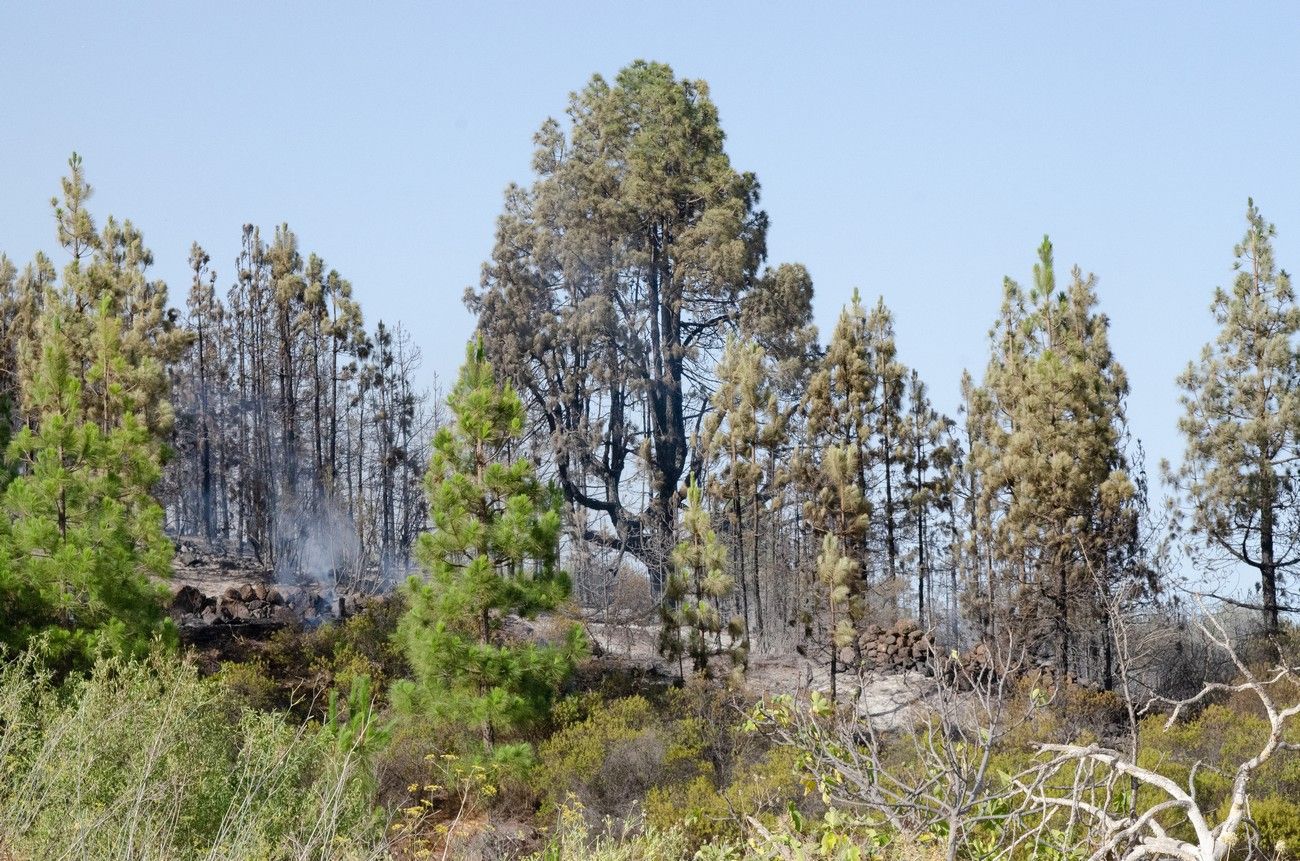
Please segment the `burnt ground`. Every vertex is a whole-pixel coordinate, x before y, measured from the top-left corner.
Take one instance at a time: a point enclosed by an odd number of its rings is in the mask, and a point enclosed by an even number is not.
[[[172,593],[169,610],[180,632],[182,642],[202,650],[240,653],[239,640],[263,640],[281,628],[297,626],[311,627],[325,620],[344,618],[363,608],[372,598],[358,590],[304,578],[288,580],[253,556],[225,553],[194,539],[179,539],[168,586]]]
[[[929,674],[913,669],[889,669],[862,674],[839,675],[839,686],[865,716],[869,715],[878,729],[891,729],[910,722],[923,712],[935,689],[935,681]],[[810,690],[825,690],[830,688],[826,665],[791,650],[775,654],[756,653],[750,656],[744,683],[745,689],[755,698],[804,693]],[[604,662],[613,662],[662,678],[675,679],[679,673],[676,664],[670,665],[657,652],[658,626],[647,624],[608,625],[589,620],[585,625],[589,637]]]
[[[206,656],[204,663],[244,659],[257,653],[261,643],[283,628],[309,628],[327,620],[340,620],[362,609],[374,598],[370,594],[305,579],[288,582],[252,556],[218,553],[196,541],[180,539],[169,585],[173,594],[170,611],[179,628],[182,642]],[[664,661],[657,651],[658,626],[638,622],[607,623],[588,617],[583,623],[595,654],[577,672],[587,686],[617,679],[634,689],[674,683],[679,668]],[[904,722],[917,713],[934,689],[934,680],[913,666],[899,666],[857,677],[840,676],[840,687],[852,686],[859,709],[884,728]],[[825,666],[792,650],[781,654],[751,654],[744,684],[755,697],[797,693],[829,687]],[[573,619],[558,615],[545,615],[536,620],[513,620],[507,627],[508,636],[544,641],[560,636]],[[719,666],[719,675],[725,675],[728,668]]]

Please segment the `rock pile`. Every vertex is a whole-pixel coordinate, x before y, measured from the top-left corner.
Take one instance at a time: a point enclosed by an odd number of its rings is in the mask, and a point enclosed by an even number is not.
[[[1004,671],[1009,671],[1014,678],[1027,681],[1030,686],[1046,691],[1053,691],[1063,687],[1075,687],[1100,690],[1101,686],[1095,682],[1077,676],[1073,673],[1062,675],[1056,665],[1049,660],[1039,660],[1026,666],[1018,663],[1008,667],[1005,661],[996,660],[986,642],[980,642],[958,655],[939,655],[936,665],[949,681],[957,682],[964,689],[978,682],[986,682],[999,678]]]
[[[981,678],[986,676],[995,675],[995,662],[989,647],[986,642],[980,641],[971,648],[957,655],[955,663],[951,657],[947,659],[948,668],[955,674],[960,667],[961,674],[968,675],[973,678]]]
[[[860,638],[864,662],[868,668],[884,673],[923,669],[929,665],[933,655],[934,645],[930,637],[914,620],[901,620],[886,628],[876,625],[869,626]]]
[[[193,585],[183,585],[174,595],[171,606],[173,613],[182,625],[209,625],[221,623],[237,624],[258,620],[290,621],[300,614],[285,594],[278,589],[259,583],[245,583],[239,586],[230,586],[219,596],[207,595]]]
[[[367,602],[365,595],[333,598],[322,594],[316,587],[274,586],[254,581],[226,588],[220,594],[209,594],[191,584],[181,585],[174,594],[170,605],[172,615],[182,627],[191,628],[215,625],[262,624],[280,625],[301,620],[309,624],[329,618],[341,618],[364,609]]]
[[[969,690],[972,685],[985,683],[997,678],[999,674],[992,654],[987,644],[981,640],[969,649],[960,653],[952,652],[939,655],[936,666],[939,673],[950,683],[955,683],[961,690]]]

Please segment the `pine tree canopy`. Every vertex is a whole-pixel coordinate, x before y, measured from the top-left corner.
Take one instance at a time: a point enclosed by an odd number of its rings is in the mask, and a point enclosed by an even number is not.
[[[118,419],[104,426],[82,418],[82,388],[72,368],[63,317],[67,312],[57,299],[50,298],[41,319],[41,347],[28,397],[28,411],[39,419],[35,427],[24,426],[8,446],[7,458],[17,475],[0,496],[0,642],[15,649],[37,641],[56,667],[87,668],[100,654],[142,655],[155,638],[170,642],[176,633],[161,610],[173,546],[163,532],[163,512],[149,494],[160,474],[158,442],[130,408],[117,411]],[[105,396],[122,403],[122,385],[116,381],[124,365],[112,316],[100,318],[101,337],[88,376],[101,382]]]
[[[569,626],[556,643],[521,642],[504,632],[510,616],[529,618],[557,608],[568,596],[570,582],[558,565],[562,499],[557,489],[538,480],[531,462],[519,454],[524,408],[510,385],[497,383],[480,341],[471,342],[459,380],[447,399],[454,421],[437,433],[426,484],[433,527],[418,542],[417,557],[426,574],[412,577],[406,587],[410,605],[397,634],[415,675],[396,692],[407,712],[477,730],[482,753],[496,763],[519,762],[527,758],[528,745],[497,743],[543,716],[558,687],[586,646],[579,626]]]
[[[1279,629],[1279,606],[1284,603],[1286,575],[1300,566],[1300,491],[1295,474],[1296,451],[1300,443],[1300,355],[1295,346],[1300,327],[1300,310],[1288,273],[1278,268],[1272,247],[1275,230],[1250,199],[1246,212],[1247,232],[1234,250],[1236,277],[1230,290],[1215,289],[1211,310],[1220,332],[1179,379],[1185,413],[1178,425],[1187,443],[1183,464],[1177,472],[1166,468],[1167,475],[1188,502],[1187,524],[1194,551],[1214,561],[1226,559],[1258,570],[1266,627],[1274,633]]]
[[[971,395],[970,410],[980,429],[972,450],[971,466],[983,472],[981,506],[993,522],[991,548],[1005,579],[985,586],[1002,596],[1008,623],[1030,633],[1041,645],[1049,642],[1059,665],[1069,666],[1074,615],[1097,618],[1100,599],[1118,582],[1139,580],[1146,571],[1134,559],[1139,499],[1128,472],[1124,402],[1128,392],[1127,377],[1109,349],[1107,318],[1096,310],[1095,278],[1074,267],[1066,290],[1056,288],[1052,246],[1045,236],[1034,271],[1034,285],[1029,291],[1006,279],[1002,315],[992,334],[993,352],[980,396]]]
[[[661,617],[660,653],[678,662],[681,675],[685,675],[681,662],[683,656],[690,655],[693,671],[707,676],[712,672],[710,657],[728,653],[734,670],[742,670],[747,659],[744,620],[738,617],[724,622],[723,602],[735,588],[735,578],[728,574],[726,549],[712,528],[710,514],[704,504],[702,491],[692,478],[688,485],[686,504],[681,513],[681,539],[672,552],[673,570],[668,582]],[[727,645],[722,644],[724,631],[728,638]]]

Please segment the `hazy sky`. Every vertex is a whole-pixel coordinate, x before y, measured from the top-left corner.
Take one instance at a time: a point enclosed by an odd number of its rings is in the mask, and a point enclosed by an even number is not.
[[[1285,4],[1180,4],[798,3],[463,3],[456,4],[8,3],[0,11],[0,248],[21,263],[56,245],[48,204],[71,150],[81,152],[96,193],[91,210],[134,219],[177,299],[187,290],[186,258],[191,241],[203,243],[228,286],[242,223],[290,223],[305,250],[315,250],[353,282],[369,320],[402,321],[424,350],[428,372],[453,375],[473,323],[459,299],[489,251],[505,184],[530,179],[531,135],[595,72],[610,77],[636,57],[666,61],[682,76],[706,79],[720,111],[734,165],[757,173],[771,220],[770,261],[803,261],[816,279],[816,314],[825,336],[855,285],[869,300],[881,293],[896,314],[901,358],[920,369],[941,408],[952,411],[962,368],[983,369],[1004,274],[1027,281],[1042,233],[1051,233],[1062,273],[1075,263],[1096,273],[1115,348],[1131,379],[1130,421],[1154,458],[1178,455],[1176,375],[1214,331],[1206,308],[1215,285],[1227,285],[1249,195],[1278,226],[1282,266],[1300,258],[1299,12]]]

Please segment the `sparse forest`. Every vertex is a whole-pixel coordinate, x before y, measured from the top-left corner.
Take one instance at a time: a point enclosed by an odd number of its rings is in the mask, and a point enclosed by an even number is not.
[[[1145,451],[1129,425],[1130,381],[1111,341],[1104,277],[1061,263],[1047,236],[988,290],[987,362],[962,374],[959,403],[935,403],[913,360],[927,345],[900,339],[885,290],[853,294],[828,332],[814,325],[814,282],[802,263],[770,260],[758,176],[733,165],[709,86],[643,60],[571,93],[567,113],[536,131],[531,180],[507,187],[479,282],[463,295],[476,321],[457,380],[444,388],[410,335],[429,320],[369,321],[365,293],[288,226],[243,225],[237,258],[221,262],[193,242],[188,285],[163,284],[140,226],[96,209],[93,156],[72,155],[51,203],[51,254],[0,265],[0,859],[536,859],[540,861],[967,859],[1290,859],[1300,857],[1300,644],[1293,572],[1300,568],[1300,304],[1274,249],[1275,229],[1252,199],[1203,291],[1217,333],[1180,375],[1182,456],[1148,477]],[[1250,588],[1221,588],[1225,570]]]

